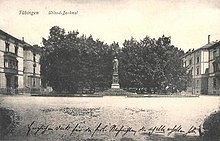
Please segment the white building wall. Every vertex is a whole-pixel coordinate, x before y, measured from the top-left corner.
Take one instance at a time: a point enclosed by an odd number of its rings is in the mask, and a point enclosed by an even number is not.
[[[4,71],[3,70],[4,64],[4,53],[0,51],[0,72]]]
[[[41,62],[40,61],[40,55],[38,54],[36,54],[35,58],[37,63]]]
[[[27,87],[25,88],[29,87],[27,74],[24,74],[23,77],[23,83],[24,87]]]
[[[208,64],[209,58],[209,54],[208,50],[202,50],[201,53],[201,60],[200,58],[201,64],[201,68],[200,72],[201,74],[205,74],[206,69],[209,67],[209,62]]]
[[[23,88],[24,87],[23,76],[24,75],[18,75],[18,88]]]
[[[31,61],[25,61],[25,73],[33,73],[33,62]]]
[[[217,50],[217,54],[219,57],[220,53],[220,46],[216,47],[218,48]]]
[[[33,53],[29,50],[25,50],[25,60],[33,60]]]
[[[14,53],[15,53],[15,48],[13,43],[9,42],[9,52]]]
[[[35,72],[36,74],[40,74],[40,64],[36,64]]]
[[[40,63],[39,65],[40,61],[40,55],[38,54],[37,53],[35,57],[36,63],[35,72],[36,74],[40,74]]]
[[[214,59],[213,56],[213,51],[215,50],[212,50],[214,49],[210,50],[210,55],[209,53],[210,57],[210,60]]]
[[[5,41],[0,39],[0,51],[5,51]]]
[[[19,74],[23,74],[23,66],[24,68],[23,64],[24,66],[23,62],[23,58],[17,58],[18,62],[18,72]]]
[[[212,63],[214,62],[212,61],[211,60],[209,67],[209,73],[214,73],[214,68]]]
[[[23,49],[23,47],[19,46],[18,47],[18,56],[23,58],[24,54]]]
[[[6,88],[6,80],[5,73],[0,73],[0,88]]]
[[[0,72],[4,72],[4,57],[5,45],[5,41],[1,39],[0,40]],[[0,89],[2,85],[3,87],[5,84],[4,85],[5,77],[6,76],[2,76],[6,74],[0,73]]]
[[[209,52],[207,51],[202,51],[201,58],[201,62],[208,62],[209,60]]]
[[[206,63],[202,63],[201,68],[201,74],[205,74],[206,69],[209,67],[209,63],[208,62]]]

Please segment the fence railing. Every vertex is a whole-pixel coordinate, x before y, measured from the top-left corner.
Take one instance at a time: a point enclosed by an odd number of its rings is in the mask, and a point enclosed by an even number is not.
[[[27,88],[14,88],[16,89],[12,88],[0,88],[0,94],[14,95],[21,94],[40,94],[42,90],[40,89],[42,88],[31,88],[25,87]]]

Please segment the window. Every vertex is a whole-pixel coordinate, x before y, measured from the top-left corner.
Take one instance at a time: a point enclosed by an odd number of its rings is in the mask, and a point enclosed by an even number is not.
[[[9,52],[9,45],[11,45],[7,42],[5,42],[5,51],[8,52]]]
[[[199,70],[200,71],[199,67],[197,67],[197,71],[196,74],[199,75],[200,74]]]
[[[213,88],[217,89],[216,88],[216,78],[213,78]]]
[[[189,60],[189,65],[193,64],[192,63],[192,59]]]
[[[15,69],[15,62],[13,61],[10,63],[12,64],[12,68]]]
[[[197,63],[199,63],[200,59],[201,58],[197,57]]]
[[[216,64],[216,71],[219,72],[220,70],[220,63]]]
[[[199,87],[199,80],[196,81],[196,86]]]
[[[8,60],[5,60],[4,65],[4,67],[8,68]]]
[[[213,58],[214,60],[217,56],[217,51],[215,49],[213,52]]]
[[[12,68],[12,62],[13,61],[9,60],[9,68]]]
[[[18,47],[19,46],[15,45],[15,54],[18,55]]]
[[[33,54],[33,61],[36,62],[36,54]]]
[[[216,72],[217,70],[216,65],[217,64],[213,63],[213,71]]]
[[[189,73],[187,74],[192,75],[192,70],[189,70]]]
[[[33,66],[33,73],[35,76],[35,66]]]
[[[16,69],[18,69],[18,61],[16,61]]]
[[[211,65],[213,65],[213,71],[215,72],[219,72],[220,70],[220,63],[215,62]]]
[[[33,73],[35,76],[35,67],[33,67]]]
[[[36,84],[35,79],[34,77],[33,79],[33,86],[34,88]]]

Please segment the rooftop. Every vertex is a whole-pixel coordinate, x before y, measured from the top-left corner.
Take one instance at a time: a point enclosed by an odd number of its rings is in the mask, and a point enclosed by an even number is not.
[[[191,49],[187,51],[185,55],[182,57],[184,57],[191,54],[200,50],[204,50],[202,49],[206,50],[204,49],[210,49],[218,45],[220,45],[220,41],[213,41],[195,50],[193,48],[191,51]]]
[[[15,41],[15,43],[19,43],[23,45],[23,48],[33,50],[38,52],[42,51],[42,47],[41,49],[38,45],[33,45],[33,46],[29,44],[23,40],[21,40],[11,35],[0,29],[0,35],[6,36],[5,37],[6,40],[12,39],[11,40]]]

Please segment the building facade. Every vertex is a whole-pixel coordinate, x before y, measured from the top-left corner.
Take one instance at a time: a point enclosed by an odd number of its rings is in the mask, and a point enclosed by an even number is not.
[[[211,94],[220,95],[220,42],[217,42],[217,43],[210,47],[209,50],[209,74],[208,83],[209,81],[208,89],[208,93]]]
[[[202,47],[195,50],[190,50],[182,57],[183,65],[187,70],[191,77],[191,79],[187,84],[187,91],[188,93],[197,94],[219,94],[220,87],[219,86],[220,81],[218,78],[217,63],[219,59],[218,57],[219,55],[219,47],[218,45],[220,42],[207,42],[209,43]]]
[[[188,82],[187,87],[187,92],[189,92],[193,94],[204,94],[208,92],[208,85],[207,81],[208,77],[208,67],[209,63],[208,56],[208,46],[204,46],[196,50],[188,51],[184,57],[183,56],[184,67],[188,68],[187,69],[187,71],[191,76],[191,80]]]
[[[40,91],[41,86],[40,71],[40,65],[39,61],[40,61],[41,48],[36,45],[32,46],[24,41],[25,40],[20,40],[5,32],[1,30],[0,31],[0,93],[16,94],[23,93],[28,93]]]

